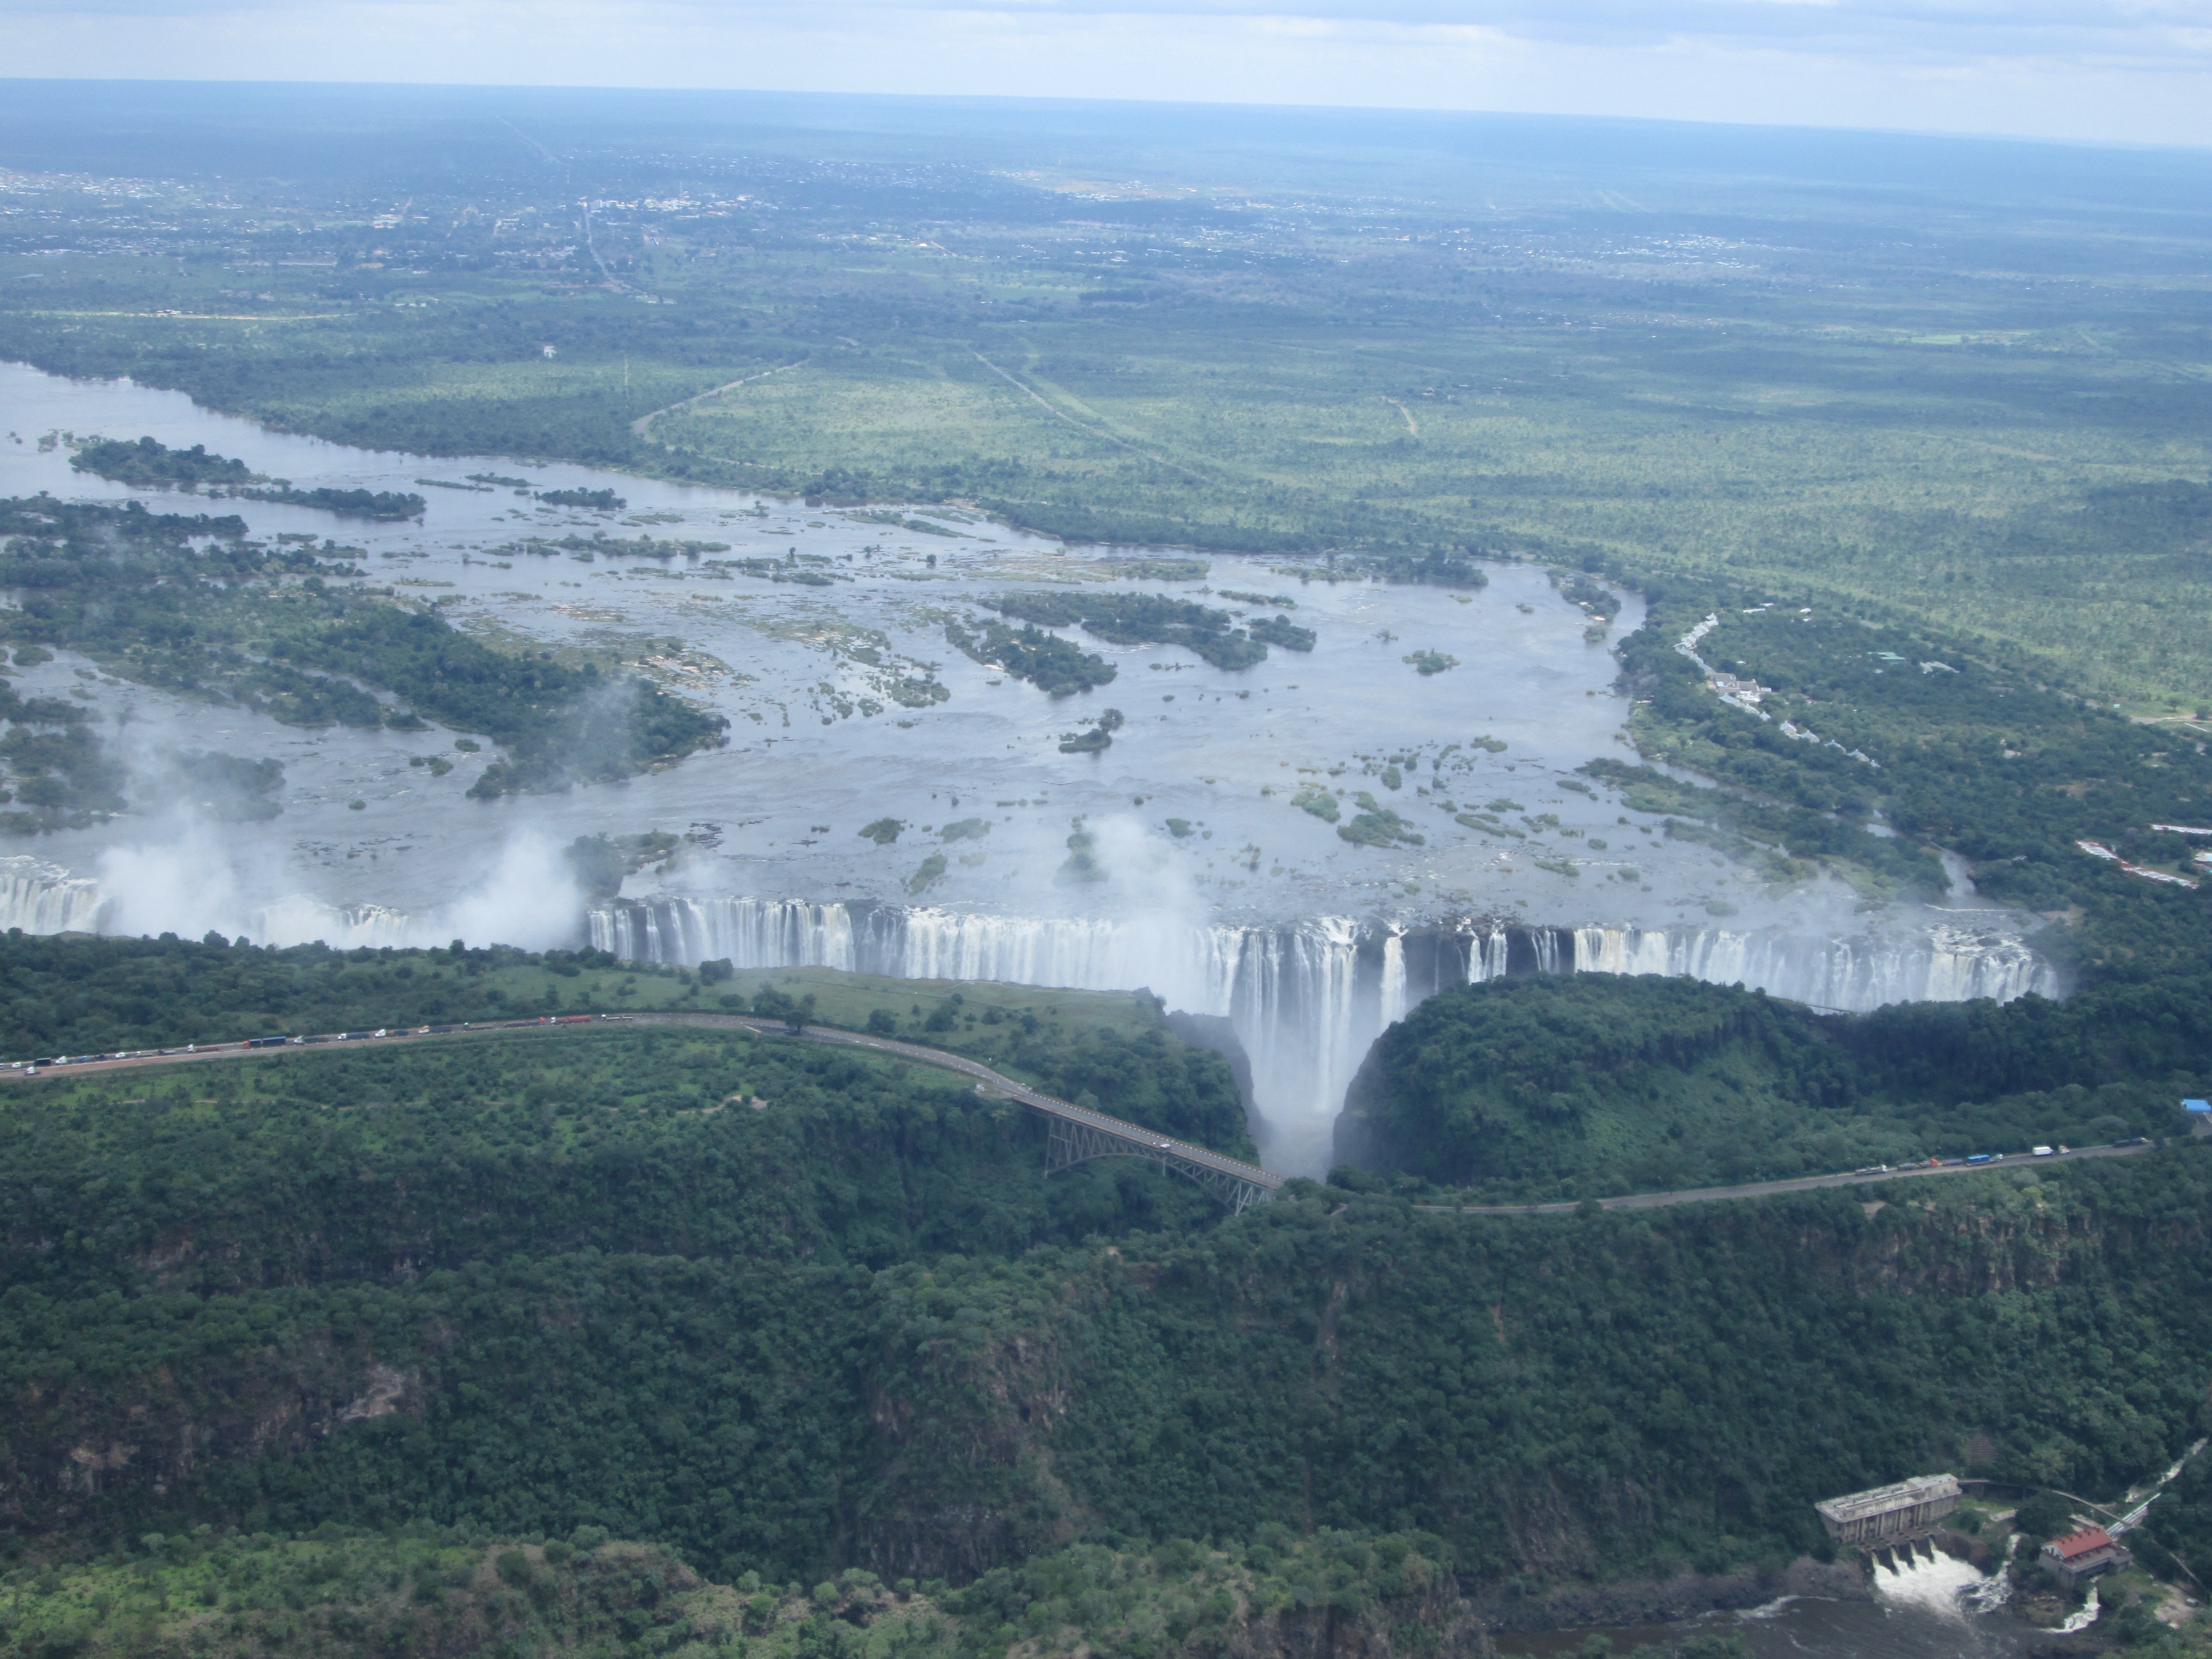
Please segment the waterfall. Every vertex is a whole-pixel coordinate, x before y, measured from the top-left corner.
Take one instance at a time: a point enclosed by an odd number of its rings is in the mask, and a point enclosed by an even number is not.
[[[1404,928],[1392,926],[1383,940],[1381,995],[1381,1021],[1385,1028],[1403,1018],[1407,1011]]]
[[[625,959],[684,963],[725,958],[741,969],[816,964],[897,978],[989,981],[1075,989],[1152,991],[1173,1009],[1228,1018],[1250,1057],[1262,1149],[1275,1167],[1305,1175],[1324,1173],[1342,1097],[1376,1036],[1439,989],[1518,973],[1589,970],[1675,975],[1752,986],[1820,1007],[1861,1010],[1901,1000],[2011,999],[2029,991],[2055,992],[2047,967],[2015,937],[1944,924],[1916,937],[1820,936],[1688,928],[1532,927],[1492,921],[1372,926],[1332,915],[1276,925],[1195,923],[1160,918],[1028,917],[915,907],[723,896],[626,900],[590,913],[591,943]]]
[[[734,897],[682,903],[618,907],[591,912],[590,934],[592,945],[626,960],[685,963],[726,959],[739,969],[817,965],[852,971],[856,963],[852,915],[847,905]]]
[[[1510,939],[1506,929],[1500,927],[1478,933],[1472,939],[1468,967],[1468,982],[1475,983],[1505,976],[1509,969]]]
[[[2056,1628],[2054,1633],[2062,1635],[2074,1633],[2087,1628],[2097,1621],[2100,1611],[2099,1586],[2093,1581],[2088,1589],[2084,1603]]]
[[[1923,1557],[1915,1546],[1899,1546],[1905,1552],[1900,1559],[1893,1550],[1889,1565],[1876,1562],[1872,1571],[1875,1597],[1892,1605],[1912,1607],[1948,1620],[1964,1623],[1971,1614],[1983,1611],[1991,1587],[1991,1578],[2003,1579],[2006,1570],[2001,1565],[1995,1575],[1986,1577],[1970,1563],[1932,1549]]]
[[[1343,1095],[1376,1036],[1437,991],[1515,974],[1582,971],[1674,975],[1757,988],[1820,1008],[1861,1011],[1899,1000],[2007,1000],[2058,989],[2048,966],[2017,936],[1946,921],[1917,933],[1820,935],[1690,927],[1534,927],[1490,919],[1374,926],[1337,915],[1262,925],[1095,917],[1042,918],[901,906],[735,896],[621,900],[588,913],[590,943],[625,960],[686,964],[725,958],[739,969],[819,966],[899,978],[986,981],[1087,990],[1150,990],[1171,1008],[1228,1018],[1249,1056],[1261,1147],[1273,1166],[1295,1174],[1324,1174]],[[416,915],[372,905],[338,907],[300,896],[241,911],[225,924],[266,943],[321,940],[339,947],[422,945],[453,936],[508,938],[499,918]],[[97,884],[29,858],[0,859],[0,925],[37,933],[102,930],[112,911]]]
[[[69,932],[96,932],[106,899],[94,883],[28,856],[0,857],[0,929],[19,928],[26,933],[44,934]]]
[[[1581,927],[1571,931],[1572,968],[1580,970],[1682,975],[1722,984],[1741,983],[1819,1008],[1856,1012],[1900,1001],[2010,1000],[2031,992],[2053,995],[2057,988],[2047,964],[2016,936],[1946,922],[1915,937],[1899,939],[1865,934],[1817,936],[1689,928]]]
[[[741,969],[814,964],[902,979],[987,981],[1089,990],[1149,989],[1174,1009],[1229,1018],[1251,1058],[1255,1097],[1265,1103],[1264,1151],[1282,1167],[1324,1173],[1334,1116],[1352,1075],[1379,1030],[1418,1000],[1464,975],[1455,954],[1444,976],[1410,962],[1404,936],[1377,941],[1350,918],[1324,917],[1275,927],[1194,925],[1158,919],[1033,918],[940,909],[714,896],[624,902],[591,912],[592,945],[628,959],[688,963],[725,958]]]

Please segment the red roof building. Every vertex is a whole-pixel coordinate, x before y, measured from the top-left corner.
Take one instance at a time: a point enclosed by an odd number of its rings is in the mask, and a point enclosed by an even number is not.
[[[2116,1542],[2103,1528],[2092,1526],[2047,1542],[2040,1553],[2040,1562],[2045,1570],[2070,1582],[2129,1565],[2131,1559],[2128,1552]]]

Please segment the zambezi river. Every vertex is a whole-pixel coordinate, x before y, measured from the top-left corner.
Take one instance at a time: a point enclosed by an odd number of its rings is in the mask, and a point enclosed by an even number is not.
[[[0,492],[242,514],[253,535],[334,540],[377,586],[504,649],[550,650],[623,664],[730,720],[727,745],[619,784],[484,802],[465,797],[490,748],[456,749],[467,732],[307,729],[125,684],[76,654],[9,672],[21,692],[77,698],[143,773],[185,747],[283,763],[282,813],[265,824],[210,824],[169,810],[15,843],[0,866],[0,926],[345,944],[592,944],[642,961],[824,965],[894,975],[1154,991],[1172,1007],[1231,1018],[1250,1056],[1263,1153],[1287,1172],[1321,1174],[1346,1085],[1377,1032],[1437,989],[1513,971],[1655,971],[1755,986],[1826,1009],[2057,991],[2019,917],[1962,892],[1936,905],[1870,904],[1826,878],[1779,889],[1577,774],[1594,757],[1631,758],[1614,658],[1540,568],[1496,562],[1479,591],[1338,579],[1324,566],[1150,548],[1071,548],[944,504],[840,510],[507,457],[423,459],[274,433],[132,382],[75,382],[0,364]],[[1314,646],[1226,672],[1178,645],[1112,645],[1072,628],[1055,631],[1117,670],[1110,684],[1061,699],[962,654],[946,629],[979,627],[990,596],[1031,591],[1158,593],[1313,630]],[[376,525],[307,508],[126,489],[71,468],[72,446],[92,435],[204,446],[297,485],[414,491],[428,502],[419,520]],[[632,874],[613,902],[586,906],[560,854],[576,836],[670,835],[674,854]],[[1350,843],[1338,830],[1366,811],[1395,812],[1404,830],[1388,848]],[[623,503],[605,512],[546,504],[544,492],[607,489]],[[1103,752],[1062,751],[1110,708],[1122,717]],[[1626,594],[1615,633],[1640,624],[1639,602]]]

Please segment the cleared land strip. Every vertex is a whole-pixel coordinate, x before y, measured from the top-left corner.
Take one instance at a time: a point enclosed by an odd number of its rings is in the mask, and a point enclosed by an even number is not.
[[[712,388],[642,416],[631,423],[634,434],[642,439],[649,439],[648,428],[651,422],[663,416],[697,404],[737,388],[805,365],[811,359],[802,359],[738,379]]]
[[[712,1029],[734,1029],[874,1051],[972,1077],[986,1087],[1046,1115],[1127,1144],[1130,1152],[1164,1162],[1182,1162],[1271,1193],[1282,1186],[1286,1177],[1143,1127],[1044,1095],[977,1061],[927,1046],[819,1026],[793,1030],[783,1022],[739,1015],[641,1012],[563,1016],[458,1025],[395,1028],[120,1053],[16,1064],[0,1071],[0,1079],[21,1080],[64,1071],[71,1077],[164,1065],[268,1057],[309,1048],[350,1048],[390,1042],[569,1029],[584,1024],[661,1024]]]
[[[1414,1205],[1416,1210],[1443,1213],[1498,1216],[1571,1213],[1591,1200],[1605,1210],[1660,1207],[1680,1204],[1743,1199],[1838,1187],[1877,1185],[1914,1177],[1974,1174],[2090,1158],[2127,1156],[2154,1150],[2160,1143],[2145,1141],[2130,1145],[2073,1149],[2045,1156],[2018,1154],[1994,1156],[1985,1163],[1897,1168],[1881,1171],[1829,1175],[1719,1187],[1628,1194],[1589,1200],[1571,1200],[1522,1205]]]
[[[1164,457],[1153,453],[1100,426],[1092,426],[1075,418],[1012,374],[970,347],[970,354],[978,362],[1053,416],[1089,436],[1115,444],[1157,465],[1178,471],[1196,482],[1206,482],[1202,475]]]

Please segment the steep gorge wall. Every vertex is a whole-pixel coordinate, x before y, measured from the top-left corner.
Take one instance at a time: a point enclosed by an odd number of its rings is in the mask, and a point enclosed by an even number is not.
[[[1247,1536],[1254,1527],[1414,1528],[1448,1539],[1468,1585],[1560,1587],[1722,1575],[1817,1548],[1811,1500],[1934,1466],[2093,1492],[2135,1475],[2200,1431],[2212,1346],[2202,1152],[2189,1150],[2136,1170],[1928,1197],[1900,1188],[1881,1208],[1831,1195],[1668,1213],[1526,1221],[1419,1216],[1390,1201],[1297,1195],[1194,1239],[860,1272],[576,1257],[381,1291],[347,1288],[180,1305],[55,1304],[6,1330],[17,1412],[0,1436],[0,1513],[27,1529],[216,1516],[292,1525],[422,1512],[532,1531],[594,1523],[677,1541],[703,1564],[793,1576],[859,1564],[889,1577],[966,1577],[1102,1528],[1139,1538]]]

